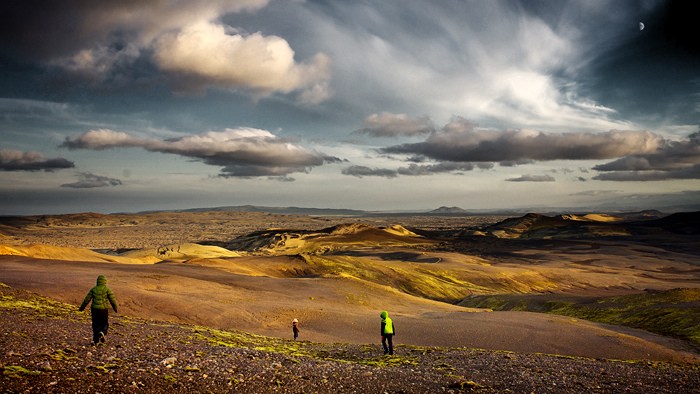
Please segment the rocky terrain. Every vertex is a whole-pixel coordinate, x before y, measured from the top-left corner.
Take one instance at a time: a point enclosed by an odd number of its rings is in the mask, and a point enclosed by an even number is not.
[[[410,216],[392,217],[370,216],[353,217],[341,216],[315,216],[254,212],[205,211],[201,212],[168,212],[137,214],[102,214],[90,213],[55,215],[15,216],[0,217],[0,243],[29,244],[39,243],[56,246],[73,247],[107,250],[139,249],[186,242],[224,244],[240,236],[273,228],[281,229],[314,230],[332,226],[341,223],[360,223],[373,226],[391,226],[399,220],[403,225],[433,231],[452,230],[494,223],[504,218],[500,216]]]
[[[318,393],[423,393],[427,392],[530,393],[692,393],[700,386],[700,366],[695,364],[597,359],[464,348],[426,347],[398,345],[394,356],[382,356],[379,344],[317,343],[259,336],[236,331],[227,331],[198,326],[112,315],[107,344],[91,346],[89,314],[78,312],[76,306],[62,303],[22,290],[0,285],[0,370],[0,393],[39,392],[50,393],[139,392],[165,393],[169,392]]]
[[[700,314],[700,270],[698,266],[698,213],[633,217],[597,214],[551,216],[532,214],[514,218],[453,216],[312,216],[277,213],[218,211],[102,215],[93,213],[0,218],[0,392],[322,392],[498,392],[537,393],[696,392],[700,378]],[[107,345],[91,346],[90,316],[76,309],[97,275],[106,275],[119,297],[120,315],[112,315]],[[389,309],[398,326],[396,356],[382,356],[378,336],[378,311]],[[291,341],[289,322],[296,317],[302,322],[302,342]]]

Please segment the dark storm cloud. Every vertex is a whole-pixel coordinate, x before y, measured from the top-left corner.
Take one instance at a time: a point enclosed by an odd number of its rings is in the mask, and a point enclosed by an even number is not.
[[[366,134],[375,137],[389,137],[412,136],[428,134],[434,131],[434,127],[429,117],[425,117],[411,118],[404,114],[394,114],[383,112],[385,113],[373,114],[366,119],[362,128],[355,131],[354,133]]]
[[[55,170],[71,168],[75,167],[74,163],[63,158],[52,158],[48,159],[38,152],[23,152],[15,150],[4,149],[0,149],[0,171],[39,171],[41,170],[50,172]]]
[[[519,177],[506,179],[506,181],[513,182],[554,182],[556,179],[549,175],[531,175],[523,175]]]
[[[260,9],[267,4],[269,0],[180,0],[163,2],[159,1],[117,0],[88,1],[82,0],[52,1],[40,0],[0,1],[0,12],[4,17],[0,29],[0,51],[36,60],[49,60],[72,55],[86,49],[111,47],[115,51],[123,50],[130,41],[142,46],[150,42],[162,32],[179,28],[191,21],[210,20],[228,13]]]
[[[565,133],[557,134],[523,129],[498,131],[478,128],[473,124],[462,118],[455,118],[441,130],[430,135],[424,142],[403,144],[382,148],[383,152],[393,154],[422,155],[438,161],[471,162],[518,162],[530,160],[546,161],[553,160],[581,160],[614,158],[632,154],[653,152],[662,144],[663,138],[650,132],[642,131],[623,131],[615,130],[599,133]]]
[[[340,159],[306,149],[288,140],[282,139],[265,130],[245,128],[214,132],[210,132],[168,140],[161,140],[146,138],[138,138],[126,133],[103,129],[90,131],[72,138],[68,137],[61,146],[71,149],[81,149],[102,150],[116,148],[140,147],[152,152],[168,153],[196,159],[207,164],[222,167],[220,177],[236,177],[283,176],[296,172],[306,172],[312,167],[319,166],[327,162],[338,162]]]
[[[82,172],[77,174],[79,179],[77,182],[62,184],[61,187],[65,187],[79,189],[96,188],[100,187],[117,186],[122,184],[121,180],[104,176],[97,175],[87,172]]]
[[[700,171],[700,131],[690,135],[687,140],[679,141],[667,141],[656,151],[652,153],[626,156],[608,163],[595,166],[593,169],[604,173],[596,175],[593,179],[602,180],[625,181],[646,181],[670,179],[698,179]]]

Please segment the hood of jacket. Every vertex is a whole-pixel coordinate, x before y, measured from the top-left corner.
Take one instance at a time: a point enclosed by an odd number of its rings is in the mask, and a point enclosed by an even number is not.
[[[99,275],[97,278],[96,282],[97,286],[107,285],[107,278],[103,275]]]
[[[388,317],[388,313],[387,311],[383,311],[380,313],[380,317],[383,319],[386,319]]]

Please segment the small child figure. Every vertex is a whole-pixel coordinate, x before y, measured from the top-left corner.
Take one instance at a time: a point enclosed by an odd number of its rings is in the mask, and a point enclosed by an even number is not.
[[[292,322],[292,327],[294,338],[294,340],[297,340],[299,333],[299,324],[298,319],[294,318]]]

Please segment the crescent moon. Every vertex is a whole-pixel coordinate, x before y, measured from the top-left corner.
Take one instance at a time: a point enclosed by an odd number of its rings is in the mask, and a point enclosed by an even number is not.
[[[639,30],[642,31],[645,27],[644,23],[643,22],[639,22]]]

